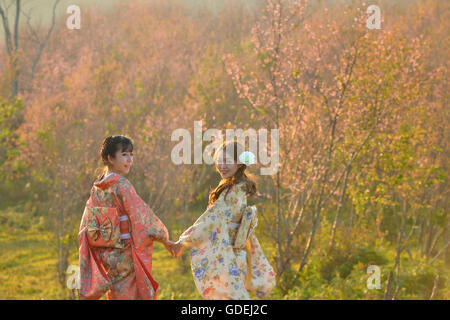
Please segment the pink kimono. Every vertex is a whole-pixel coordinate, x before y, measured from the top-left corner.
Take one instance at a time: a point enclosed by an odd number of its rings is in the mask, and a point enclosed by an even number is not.
[[[106,292],[108,300],[124,299],[131,300],[155,300],[158,292],[158,284],[151,276],[152,266],[153,237],[168,239],[168,231],[164,225],[151,209],[137,194],[131,183],[124,177],[116,173],[112,173],[100,181],[96,181],[91,190],[91,195],[86,204],[93,207],[112,207],[116,204],[120,204],[120,213],[128,216],[130,226],[132,243],[130,247],[126,248],[91,247],[88,242],[88,227],[86,223],[86,214],[83,215],[78,236],[79,242],[80,282],[80,299],[100,299]]]

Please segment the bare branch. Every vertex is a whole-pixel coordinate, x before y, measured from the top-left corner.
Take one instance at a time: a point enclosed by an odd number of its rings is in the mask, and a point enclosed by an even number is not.
[[[435,260],[436,259],[446,250],[450,243],[450,241],[448,241],[444,247],[436,254],[430,262],[429,264],[431,265]]]
[[[15,44],[14,52],[17,52],[18,47],[19,43],[18,44],[19,40],[18,36],[19,30],[18,31],[20,15],[21,0],[16,0],[16,12],[14,30],[14,46]]]
[[[7,15],[3,9],[4,8],[0,7],[0,16],[2,17],[2,21],[5,35],[5,40],[8,54],[10,55],[12,51],[11,35]]]
[[[33,58],[31,79],[33,80],[34,76],[35,69],[41,57],[42,53],[50,38],[51,34],[52,33],[56,23],[56,10],[58,3],[59,5],[60,0],[55,0],[53,7],[52,22],[50,27],[45,38],[44,39],[39,45],[39,47],[36,55],[34,59]]]

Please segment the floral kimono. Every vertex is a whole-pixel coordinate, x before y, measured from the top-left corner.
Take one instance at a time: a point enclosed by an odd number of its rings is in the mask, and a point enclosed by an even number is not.
[[[221,193],[220,197],[199,217],[197,221],[180,236],[179,242],[190,250],[191,266],[195,283],[202,296],[206,299],[221,299],[244,300],[250,300],[249,291],[261,298],[265,298],[275,285],[275,275],[273,269],[266,258],[254,233],[255,228],[257,224],[256,207],[248,207],[246,194],[244,190],[245,185],[241,183],[232,187],[225,196],[225,191]]]
[[[122,299],[133,300],[145,300],[156,299],[159,284],[151,276],[152,266],[153,237],[168,239],[168,231],[164,225],[145,202],[139,197],[131,183],[124,177],[116,173],[112,173],[99,181],[95,182],[91,190],[91,195],[85,206],[98,207],[113,207],[117,204],[122,215],[128,217],[131,237],[131,246],[123,248],[101,247],[91,247],[87,238],[91,236],[90,227],[87,223],[86,210],[83,215],[78,236],[79,244],[80,276],[80,299],[98,299],[106,293],[108,300]]]

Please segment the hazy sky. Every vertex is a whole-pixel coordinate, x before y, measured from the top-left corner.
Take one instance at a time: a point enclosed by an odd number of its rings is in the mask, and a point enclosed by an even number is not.
[[[146,2],[152,2],[152,0],[80,0],[60,0],[57,11],[59,15],[64,15],[68,6],[73,5],[78,5],[82,9],[87,6],[91,6],[105,8],[112,7],[117,1],[124,2],[130,1],[137,2],[135,1]],[[51,17],[52,8],[55,0],[22,0],[22,7],[27,13],[30,8],[38,16],[42,18],[42,21],[49,21]],[[224,0],[177,0],[186,4],[192,8],[201,8],[208,7],[212,9],[219,7]],[[248,4],[262,1],[260,0],[234,0],[237,2],[244,2]],[[10,3],[16,0],[0,0],[0,4],[5,7]],[[14,15],[14,4],[10,9],[9,15],[11,20]]]
[[[55,0],[22,0],[22,10],[28,14],[31,12],[31,25],[37,24],[40,22],[44,25],[50,23],[52,15],[52,10]],[[106,8],[111,6],[114,2],[114,0],[61,0],[58,5],[57,10],[57,17],[61,16],[66,14],[67,7],[71,5],[77,5],[81,8],[88,6],[101,6]],[[15,5],[11,5],[7,11],[10,27],[12,30],[15,17]],[[16,1],[10,0],[0,0],[0,4],[4,10],[7,10],[9,4]],[[4,43],[4,33],[3,24],[0,24],[0,35],[1,47]],[[26,17],[22,15],[20,18],[20,27],[23,27],[26,22]],[[121,0],[126,1],[128,0]]]
[[[28,12],[31,10],[32,14],[32,24],[37,24],[40,22],[44,25],[50,23],[52,15],[52,8],[55,0],[22,0],[22,7],[23,11]],[[155,0],[60,0],[57,10],[57,17],[67,16],[66,9],[71,5],[78,5],[81,9],[81,15],[85,7],[97,7],[103,10],[113,7],[115,3],[120,2],[132,1],[135,2],[137,1],[150,3]],[[224,1],[225,0],[177,0],[187,5],[192,9],[201,9],[207,7],[213,11],[217,10]],[[391,5],[405,4],[409,2],[414,2],[414,0],[378,0],[377,2],[382,6],[382,10],[387,8],[387,4]],[[226,0],[227,2],[244,3],[249,7],[253,7],[253,4],[261,2],[266,0]],[[10,22],[10,27],[12,30],[15,14],[15,5],[11,5],[9,9],[8,14]],[[0,22],[0,47],[4,47],[4,31],[3,26]],[[0,4],[4,9],[10,4],[15,2],[15,0],[0,0]],[[350,0],[312,0],[311,2],[319,1],[328,2],[339,1],[343,3]],[[21,28],[26,21],[24,16],[21,16]]]
[[[32,23],[39,23],[39,20],[43,24],[50,23],[52,15],[52,10],[55,0],[22,0],[22,9],[26,12],[32,12]],[[113,7],[115,3],[129,1],[152,2],[152,0],[60,0],[57,9],[57,17],[67,15],[66,11],[69,5],[78,5],[83,13],[83,8],[89,7],[98,7],[104,10]],[[221,3],[225,0],[177,0],[186,4],[193,9],[199,9],[207,7],[213,11],[220,7]],[[15,5],[10,5],[8,12],[9,22],[12,28],[15,17]],[[15,2],[15,0],[0,0],[0,4],[4,9],[8,7],[8,5]],[[249,6],[263,0],[233,0],[237,2],[244,2]],[[0,39],[3,43],[4,31],[1,23],[0,26]],[[21,24],[26,23],[25,17],[21,15]]]

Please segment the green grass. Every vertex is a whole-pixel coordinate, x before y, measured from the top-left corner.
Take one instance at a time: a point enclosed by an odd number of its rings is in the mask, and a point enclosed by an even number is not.
[[[62,299],[67,295],[58,283],[56,275],[56,264],[57,260],[56,255],[51,248],[50,234],[32,230],[28,231],[9,227],[0,231],[0,299],[28,299],[32,300],[49,299]]]
[[[160,286],[158,299],[163,300],[169,300],[192,299],[196,300],[203,299],[196,288],[190,268],[188,256],[185,264],[181,259],[174,259],[166,249],[159,243],[155,243],[153,257],[152,274]],[[188,255],[188,252],[183,252],[183,255]]]
[[[70,291],[61,287],[58,281],[56,269],[57,259],[56,253],[51,242],[52,233],[36,230],[25,230],[9,227],[0,231],[0,299],[28,299],[32,300],[49,299],[68,299]],[[160,289],[158,299],[202,299],[195,287],[190,270],[182,261],[173,259],[161,244],[155,242],[153,260],[153,275],[160,285]],[[78,265],[78,253],[74,252],[70,257],[69,264]],[[173,280],[176,274],[176,281]]]
[[[52,233],[46,229],[40,217],[34,216],[32,212],[25,214],[11,209],[7,211],[0,211],[0,299],[28,299],[32,300],[49,299],[69,299],[72,291],[60,285],[57,274],[57,256]],[[267,299],[382,299],[388,273],[394,268],[395,248],[379,244],[373,247],[356,242],[351,250],[342,247],[334,251],[331,255],[322,250],[322,244],[318,241],[317,248],[311,255],[307,265],[295,284],[283,295],[277,287],[272,291]],[[173,259],[160,243],[155,243],[153,258],[153,276],[160,285],[158,299],[164,300],[195,299],[202,299],[195,286],[190,268],[188,252],[184,252],[185,259]],[[398,299],[428,299],[432,290],[435,274],[441,274],[438,298],[448,300],[450,295],[448,287],[448,267],[438,260],[431,266],[424,260],[419,257],[416,251],[412,250],[413,261],[405,254],[401,256],[401,288]],[[367,275],[366,271],[369,264],[377,264],[381,270],[381,290],[369,290],[366,286]],[[275,249],[261,235],[260,240],[267,256],[272,257]],[[69,259],[69,264],[78,265],[78,251],[75,243]],[[292,266],[293,271],[298,268],[298,263]],[[276,262],[271,260],[273,266]]]
[[[33,213],[24,214],[13,209],[0,211],[0,299],[27,299],[31,300],[50,299],[68,299],[71,294],[70,290],[61,286],[58,280],[57,271],[57,255],[52,233],[45,228],[42,220],[38,217],[33,217]],[[155,242],[153,258],[153,276],[160,285],[158,299],[201,299],[193,280],[189,265],[188,251],[183,253],[186,257],[185,261],[172,258],[168,251],[159,243]],[[69,259],[69,265],[78,265],[78,253],[75,244]]]

